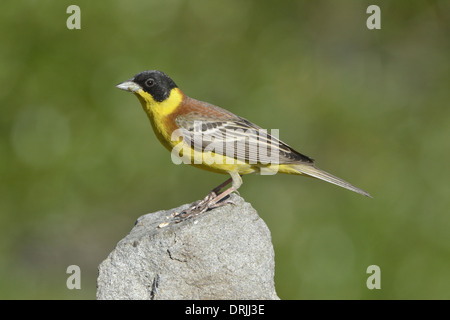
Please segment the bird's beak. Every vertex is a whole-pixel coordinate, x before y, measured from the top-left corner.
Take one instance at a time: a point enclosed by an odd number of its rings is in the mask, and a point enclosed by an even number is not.
[[[141,86],[140,86],[131,80],[130,80],[123,82],[115,86],[118,88],[122,90],[133,92],[137,92],[140,89],[142,89]]]

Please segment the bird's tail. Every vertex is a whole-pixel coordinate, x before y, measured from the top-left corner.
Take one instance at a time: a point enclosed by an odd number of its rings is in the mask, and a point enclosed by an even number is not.
[[[292,166],[295,170],[302,174],[322,180],[350,190],[368,197],[372,198],[372,196],[367,192],[361,189],[356,187],[349,183],[331,174],[317,168],[313,165],[309,164],[297,164]]]

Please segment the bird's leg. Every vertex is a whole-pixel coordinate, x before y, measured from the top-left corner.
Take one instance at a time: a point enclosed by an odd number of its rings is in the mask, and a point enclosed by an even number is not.
[[[203,199],[194,203],[191,207],[185,210],[176,216],[180,217],[178,218],[184,219],[201,214],[209,209],[219,207],[224,205],[231,202],[227,201],[218,202],[220,201],[234,191],[235,191],[241,186],[242,182],[241,176],[237,173],[231,173],[230,171],[231,178],[227,180],[223,183],[216,187]],[[219,192],[222,188],[230,184],[231,182],[233,186],[220,193]]]
[[[209,204],[208,205],[208,209],[210,208],[214,208],[219,207],[232,202],[231,200],[223,201],[224,198],[233,192],[237,192],[237,191],[242,184],[242,179],[240,174],[234,172],[230,172],[232,182],[232,186],[219,194],[214,198],[210,200]]]
[[[210,194],[215,194],[213,195],[217,196],[219,191],[224,187],[230,184],[230,182],[231,184],[233,180],[234,179],[230,178],[228,179],[223,183],[218,186],[211,191]]]
[[[232,182],[232,178],[230,178],[212,190],[208,194],[205,198],[201,200],[196,202],[192,207],[200,207],[205,204],[209,202],[218,196],[220,190],[224,187],[228,185]]]
[[[178,214],[176,216],[183,220],[190,217],[195,216],[204,212],[209,209],[209,205],[208,205],[211,201],[212,200],[216,198],[220,190],[224,187],[228,185],[233,181],[231,177],[224,182],[210,191],[207,196],[203,199],[196,202],[192,204],[192,206]]]
[[[203,205],[216,197],[221,189],[226,186],[232,182],[232,178],[230,178],[224,182],[210,191],[206,197],[204,199],[197,201],[188,209],[186,210],[193,210],[197,208],[197,207],[201,207]]]

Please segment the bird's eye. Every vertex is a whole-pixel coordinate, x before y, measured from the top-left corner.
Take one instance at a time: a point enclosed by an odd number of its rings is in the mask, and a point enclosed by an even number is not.
[[[145,81],[145,85],[148,87],[152,87],[155,83],[154,79],[150,78]]]

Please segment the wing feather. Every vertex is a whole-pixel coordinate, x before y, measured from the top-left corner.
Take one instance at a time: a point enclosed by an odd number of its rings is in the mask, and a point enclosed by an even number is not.
[[[304,163],[313,163],[312,159],[296,151],[273,135],[258,126],[243,118],[235,116],[218,120],[197,113],[179,115],[175,120],[182,133],[184,141],[197,151],[214,151],[215,153],[234,158],[252,164],[261,164],[274,163],[281,164]]]

